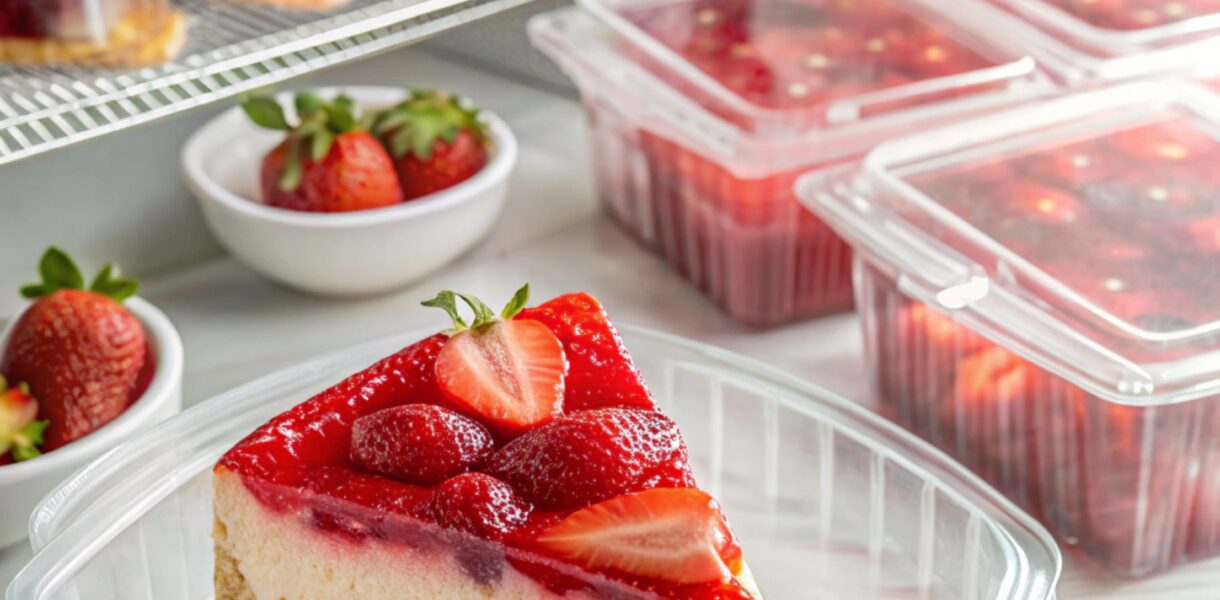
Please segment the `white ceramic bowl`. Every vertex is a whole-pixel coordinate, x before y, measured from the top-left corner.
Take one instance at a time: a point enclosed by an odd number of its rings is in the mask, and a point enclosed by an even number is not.
[[[312,293],[336,296],[372,295],[399,288],[430,274],[459,256],[486,235],[495,222],[507,196],[509,176],[516,162],[517,144],[508,126],[492,113],[481,113],[493,139],[489,164],[472,178],[451,188],[395,207],[344,213],[309,213],[269,207],[261,202],[259,171],[263,156],[282,139],[282,133],[257,129],[237,106],[214,119],[190,137],[181,155],[184,181],[199,201],[212,232],[233,255],[251,268],[280,283]],[[344,92],[365,109],[392,106],[406,95],[402,89],[386,87],[347,87],[316,90],[325,97]],[[291,114],[291,92],[277,97]]]
[[[27,538],[31,512],[44,497],[75,472],[123,442],[136,437],[158,423],[180,412],[181,407],[184,354],[181,339],[170,321],[159,309],[139,298],[129,298],[124,304],[144,325],[152,350],[157,358],[156,372],[145,393],[120,416],[88,436],[32,460],[0,467],[0,507],[0,547],[6,547]],[[6,349],[16,317],[0,332],[0,354]]]

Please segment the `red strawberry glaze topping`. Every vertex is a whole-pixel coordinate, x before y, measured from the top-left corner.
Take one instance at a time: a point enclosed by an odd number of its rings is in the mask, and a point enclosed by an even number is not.
[[[562,343],[569,367],[565,382],[564,407],[567,413],[606,407],[629,407],[655,411],[656,405],[640,374],[634,365],[619,335],[598,300],[587,293],[575,293],[558,297],[539,306],[522,310],[515,319],[539,321],[548,327]]]
[[[634,501],[634,495],[666,488],[694,491],[685,445],[674,423],[659,413],[614,328],[595,299],[585,294],[568,295],[522,311],[529,290],[525,287],[498,319],[478,300],[459,294],[442,295],[428,305],[445,307],[458,325],[454,331],[429,337],[386,358],[270,421],[231,449],[217,464],[217,471],[237,472],[253,495],[272,510],[303,514],[317,530],[358,545],[372,538],[416,547],[451,550],[470,577],[484,584],[494,584],[509,565],[557,593],[582,590],[614,597],[638,597],[641,589],[663,598],[752,598],[734,576],[742,570],[741,552],[718,510],[674,514],[681,502]],[[497,434],[497,418],[486,401],[461,396],[472,388],[442,389],[436,374],[447,368],[438,362],[452,339],[509,323],[540,322],[559,342],[570,366],[562,385],[557,417],[525,427],[516,437]],[[676,566],[691,565],[696,574],[682,577],[644,567],[626,544],[616,550],[616,563],[603,564],[577,560],[571,552],[538,542],[572,515],[608,503],[613,510],[594,512],[647,522],[656,513],[670,515],[669,524],[692,523],[673,535],[710,536],[681,542],[681,549],[716,547],[728,573],[708,570],[707,555],[694,552]],[[516,375],[500,373],[499,394],[526,394],[514,379],[533,372],[522,368]],[[472,327],[456,315],[456,298],[464,299],[478,314]],[[578,521],[568,532],[594,530],[607,519]],[[509,347],[537,358],[535,346]],[[527,394],[505,402],[534,402]],[[593,531],[589,540],[614,539]],[[463,352],[476,363],[480,353]]]

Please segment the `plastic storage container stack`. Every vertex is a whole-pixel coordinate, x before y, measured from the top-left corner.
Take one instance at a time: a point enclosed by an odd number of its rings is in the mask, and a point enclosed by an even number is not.
[[[851,305],[850,252],[823,222],[799,205],[792,188],[800,172],[854,158],[895,134],[1032,98],[1052,87],[1026,52],[1002,34],[986,40],[975,32],[993,30],[1008,19],[1001,11],[974,1],[955,2],[951,11],[938,12],[928,0],[685,0],[663,3],[635,0],[587,1],[583,11],[571,10],[540,16],[531,23],[531,37],[579,84],[587,107],[596,180],[600,197],[613,215],[740,321],[764,326]]]
[[[1033,47],[1040,47],[1039,61],[1068,84],[1077,85],[1120,80],[1143,76],[1159,76],[1170,70],[1187,70],[1193,65],[1212,61],[1220,52],[1220,3],[1216,0],[987,0],[993,4],[1020,18],[1023,26],[1013,27],[1014,33],[1027,38]]]
[[[180,16],[171,9],[169,0],[4,0],[0,5],[4,9],[0,19],[0,61],[26,64],[65,63],[131,65],[143,64],[173,53],[166,47],[180,42],[182,24]]]
[[[1220,97],[1191,84],[1136,83],[1043,102],[883,144],[858,165],[802,178],[799,193],[856,246],[857,305],[862,319],[872,386],[883,413],[950,453],[1043,521],[1061,539],[1117,574],[1136,576],[1220,553],[1220,383],[1220,211]]]

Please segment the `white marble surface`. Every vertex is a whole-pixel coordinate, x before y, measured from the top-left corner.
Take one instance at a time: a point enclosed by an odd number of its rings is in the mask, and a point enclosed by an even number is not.
[[[407,328],[444,324],[441,313],[417,305],[441,287],[474,292],[487,299],[506,298],[521,282],[530,281],[538,299],[571,290],[589,290],[601,298],[617,320],[667,330],[758,358],[811,379],[848,396],[861,399],[865,394],[856,319],[847,314],[760,333],[731,322],[651,255],[642,250],[597,211],[587,174],[579,104],[481,73],[421,56],[387,71],[357,66],[323,77],[324,82],[352,83],[414,80],[455,88],[480,99],[509,121],[522,141],[521,159],[506,215],[489,239],[448,268],[399,293],[375,299],[335,301],[309,297],[272,285],[229,259],[213,259],[147,282],[143,295],[163,309],[179,327],[187,349],[186,403],[198,403],[221,391],[302,359]],[[1141,582],[1116,582],[1095,578],[1069,558],[1058,597],[1070,599],[1149,599],[1198,600],[1220,597],[1220,561],[1201,563]],[[0,581],[7,581],[28,557],[28,549],[14,548],[0,553]],[[0,272],[0,288],[21,282],[29,274]],[[0,298],[0,315],[12,313],[16,299]]]

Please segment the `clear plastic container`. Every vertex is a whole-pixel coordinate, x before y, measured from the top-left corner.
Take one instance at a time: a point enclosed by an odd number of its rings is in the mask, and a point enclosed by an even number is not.
[[[0,17],[0,63],[14,63],[24,65],[70,64],[114,66],[142,66],[162,62],[175,54],[184,43],[185,27],[183,16],[171,9],[169,0],[4,0]]]
[[[722,501],[767,599],[825,598],[998,599],[1051,599],[1060,571],[1060,555],[1047,532],[970,473],[901,429],[815,386],[739,356],[658,333],[628,328],[623,336],[663,407],[682,427],[700,483]],[[277,373],[200,405],[129,443],[64,483],[31,517],[31,539],[37,554],[7,589],[8,600],[84,599],[95,600],[205,600],[212,597],[211,466],[228,447],[266,420],[326,386],[423,336],[423,332],[354,348]]]
[[[1004,14],[979,2],[956,2],[951,15],[938,13],[924,0],[848,2],[785,0],[686,0],[664,3],[630,0],[608,5],[586,2],[586,11],[566,10],[536,17],[529,28],[535,44],[553,58],[580,87],[588,113],[592,158],[599,197],[618,220],[736,318],[749,324],[768,325],[850,306],[850,253],[841,240],[797,201],[792,189],[797,175],[815,166],[830,165],[856,156],[896,133],[1022,100],[1048,91],[1049,83],[1025,52],[1005,39],[984,40],[974,33]]]
[[[1057,537],[1116,574],[1139,577],[1184,562],[1220,554],[1220,399],[1220,199],[1214,192],[1220,188],[1220,98],[1194,85],[1140,83],[1056,99],[884,144],[858,165],[833,173],[815,173],[799,182],[801,195],[851,241],[857,251],[856,282],[872,386],[883,413],[957,458],[1045,523]]]
[[[1181,70],[1196,64],[1210,62],[1220,51],[1220,3],[1216,0],[988,0],[1029,24],[1023,31],[1032,44],[1043,47],[1042,62],[1060,77],[1072,83],[1102,82],[1141,76],[1162,74],[1167,70]]]

